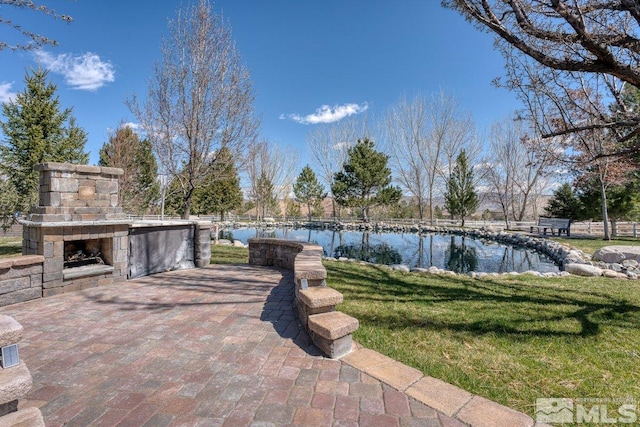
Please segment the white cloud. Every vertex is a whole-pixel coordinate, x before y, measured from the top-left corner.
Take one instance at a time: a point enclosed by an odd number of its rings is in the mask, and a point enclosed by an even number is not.
[[[133,131],[139,135],[140,135],[144,134],[144,130],[141,125],[141,124],[133,122],[125,122],[118,125],[118,128],[123,128],[128,127]],[[111,133],[116,131],[116,129],[109,127],[108,129],[107,127],[107,132]]]
[[[12,92],[11,89],[13,85],[13,83],[3,82],[1,83],[0,84],[0,103],[10,102],[11,100],[15,99],[15,98],[17,94],[16,92]]]
[[[93,91],[98,89],[107,83],[115,81],[115,71],[113,65],[108,61],[102,61],[99,56],[91,52],[80,55],[74,56],[68,53],[56,55],[40,50],[35,53],[38,60],[43,66],[53,72],[63,75],[66,83],[75,89]]]
[[[127,122],[122,124],[122,127],[128,127],[137,132],[142,132],[143,130],[141,124],[133,122]]]
[[[332,123],[352,115],[362,113],[368,109],[368,103],[363,103],[362,105],[350,103],[351,104],[337,105],[331,106],[327,105],[323,105],[312,114],[304,116],[297,114],[280,115],[280,119],[290,119],[302,124],[311,124]]]

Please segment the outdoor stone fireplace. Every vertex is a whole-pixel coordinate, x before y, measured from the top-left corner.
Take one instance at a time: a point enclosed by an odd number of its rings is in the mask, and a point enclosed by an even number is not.
[[[123,173],[122,169],[103,167],[54,163],[44,163],[34,167],[40,174],[39,204],[23,223],[23,255],[35,254],[44,256],[42,288],[45,296],[124,281],[127,277],[128,243],[130,221],[126,220],[118,201],[118,177]]]
[[[41,285],[43,297],[99,286],[123,282],[128,279],[178,269],[208,266],[210,262],[211,221],[128,221],[119,204],[118,193],[118,177],[123,174],[123,169],[104,167],[55,163],[38,164],[34,169],[40,173],[39,204],[23,223],[23,255],[37,255],[43,257]],[[40,281],[35,275],[32,281],[34,285],[40,287]]]

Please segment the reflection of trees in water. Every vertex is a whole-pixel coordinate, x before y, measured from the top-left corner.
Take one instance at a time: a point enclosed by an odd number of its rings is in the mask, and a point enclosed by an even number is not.
[[[361,244],[338,245],[333,252],[335,258],[343,257],[357,259],[378,264],[387,264],[385,265],[400,264],[402,261],[402,257],[398,250],[392,247],[385,242],[374,244],[369,244],[369,233],[363,233]]]
[[[544,262],[538,254],[534,252],[525,250],[519,250],[515,247],[511,246],[505,246],[502,257],[499,262],[498,269],[498,273],[514,271],[526,271],[532,269],[537,265],[543,264]]]
[[[478,259],[476,248],[466,246],[465,236],[461,237],[461,243],[457,245],[455,236],[451,236],[449,248],[445,252],[445,257],[447,264],[447,270],[453,271],[457,273],[468,273],[477,269]]]
[[[387,265],[404,263],[410,267],[426,268],[433,266],[467,274],[472,271],[503,272],[535,270],[543,272],[548,271],[558,271],[557,265],[549,257],[526,248],[501,244],[497,242],[469,237],[434,234],[430,233],[424,234],[403,233],[389,234],[367,233],[337,230],[302,230],[275,228],[270,227],[257,229],[233,230],[233,234],[228,230],[220,230],[220,238],[237,239],[244,241],[251,237],[271,237],[311,242],[322,246],[325,254],[337,257],[343,256]]]
[[[417,259],[416,266],[420,268],[430,267],[434,265],[434,237],[432,233],[428,235],[429,242],[428,249],[428,253],[426,253],[425,248],[425,235],[419,235],[418,246],[417,251],[412,258],[415,258],[417,254]]]
[[[328,253],[332,254],[336,251],[335,244],[336,234],[338,237],[338,245],[339,247],[344,245],[343,238],[343,232],[338,230],[333,230],[331,235],[331,239],[329,247]]]
[[[224,240],[234,241],[234,237],[232,231],[224,230],[219,230],[218,237],[219,239]]]
[[[275,229],[256,229],[256,237],[259,238],[276,238],[278,237]],[[283,238],[287,239],[286,232],[283,237]]]

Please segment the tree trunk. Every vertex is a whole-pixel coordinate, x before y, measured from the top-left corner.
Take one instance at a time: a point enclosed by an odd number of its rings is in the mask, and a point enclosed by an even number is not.
[[[611,235],[613,239],[617,239],[618,235],[618,224],[616,219],[611,219]]]
[[[418,197],[417,202],[418,202],[418,206],[419,218],[421,222],[424,220],[424,215],[425,211],[424,200],[423,201],[422,197]]]
[[[181,217],[183,219],[188,220],[190,216],[191,200],[191,195],[190,193],[185,197],[184,202],[184,209],[183,213]]]
[[[602,219],[603,221],[604,236],[604,240],[611,240],[611,236],[609,230],[609,223],[606,192],[606,187],[604,182],[601,178],[600,182],[601,198]]]
[[[433,210],[433,185],[429,184],[429,220],[431,226],[432,224],[432,227],[434,223]]]

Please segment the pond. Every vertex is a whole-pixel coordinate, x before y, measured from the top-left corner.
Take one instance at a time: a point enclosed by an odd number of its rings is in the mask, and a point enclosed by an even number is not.
[[[250,237],[273,237],[318,244],[323,247],[325,256],[353,258],[379,264],[393,265],[404,264],[411,268],[424,268],[435,267],[460,273],[480,272],[493,273],[518,272],[533,270],[543,273],[560,271],[559,267],[547,256],[526,248],[516,247],[492,241],[475,239],[471,237],[433,233],[424,234],[410,233],[377,233],[357,231],[346,231],[282,228],[250,228],[225,229],[221,231],[221,237],[239,240],[246,244]]]

